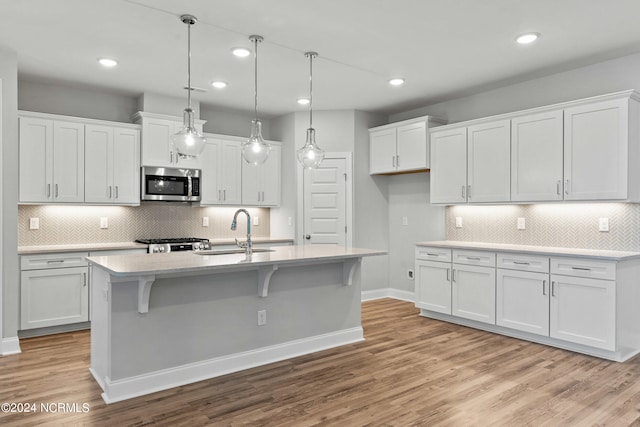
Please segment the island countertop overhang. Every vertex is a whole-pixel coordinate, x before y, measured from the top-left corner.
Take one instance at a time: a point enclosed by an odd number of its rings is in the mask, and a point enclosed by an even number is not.
[[[326,262],[339,262],[351,259],[371,256],[386,255],[387,251],[358,248],[348,248],[332,246],[284,246],[270,248],[270,251],[253,253],[249,260],[244,253],[232,254],[200,255],[195,252],[178,252],[162,254],[143,254],[88,257],[88,262],[105,270],[113,276],[125,277],[130,276],[187,274],[213,272],[217,270],[236,270],[258,269],[265,266],[272,265],[278,266]]]

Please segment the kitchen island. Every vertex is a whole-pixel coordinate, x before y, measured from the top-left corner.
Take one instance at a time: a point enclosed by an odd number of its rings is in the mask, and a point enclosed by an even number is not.
[[[359,267],[362,257],[380,255],[386,252],[365,249],[313,246],[284,246],[247,256],[243,253],[221,254],[215,251],[97,257],[88,258],[91,267],[91,373],[102,388],[104,402],[110,403],[317,351],[363,340],[360,310],[361,292]]]

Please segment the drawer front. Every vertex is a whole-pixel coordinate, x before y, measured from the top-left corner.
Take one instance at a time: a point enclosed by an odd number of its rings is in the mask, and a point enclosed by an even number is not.
[[[32,270],[58,268],[75,267],[88,266],[86,259],[88,252],[74,252],[72,253],[59,253],[35,255],[27,255],[21,256],[21,270]]]
[[[496,253],[494,252],[481,251],[459,250],[455,249],[457,250],[453,250],[453,262],[457,264],[475,265],[479,266],[496,267]]]
[[[416,259],[423,260],[437,261],[444,262],[451,262],[452,257],[452,253],[451,249],[432,247],[417,246],[415,251],[415,255]]]
[[[550,263],[550,269],[552,274],[557,274],[571,276],[597,279],[616,280],[616,262],[610,261],[604,261],[589,259],[567,258],[551,258]]]
[[[515,270],[548,273],[549,271],[549,258],[547,257],[520,254],[516,253],[497,253],[497,266],[498,268]]]

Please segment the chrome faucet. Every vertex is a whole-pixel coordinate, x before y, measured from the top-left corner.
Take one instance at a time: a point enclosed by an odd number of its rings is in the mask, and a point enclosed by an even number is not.
[[[251,256],[252,252],[251,232],[250,228],[251,224],[251,220],[250,215],[248,211],[244,209],[239,209],[235,212],[231,226],[231,230],[236,230],[237,226],[237,218],[238,214],[242,212],[242,213],[246,214],[247,218],[247,238],[246,242],[240,242],[236,237],[235,241],[237,246],[241,248],[245,249],[246,256]]]

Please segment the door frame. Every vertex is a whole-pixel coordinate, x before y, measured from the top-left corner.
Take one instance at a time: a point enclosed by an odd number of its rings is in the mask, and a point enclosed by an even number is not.
[[[346,216],[345,223],[347,227],[346,240],[346,247],[353,247],[353,156],[351,152],[326,152],[324,158],[327,159],[346,159],[346,170],[347,178],[345,184],[345,211]],[[297,167],[296,173],[297,175],[297,193],[296,236],[294,240],[294,244],[303,244],[304,226],[304,171],[302,165],[296,161]]]

